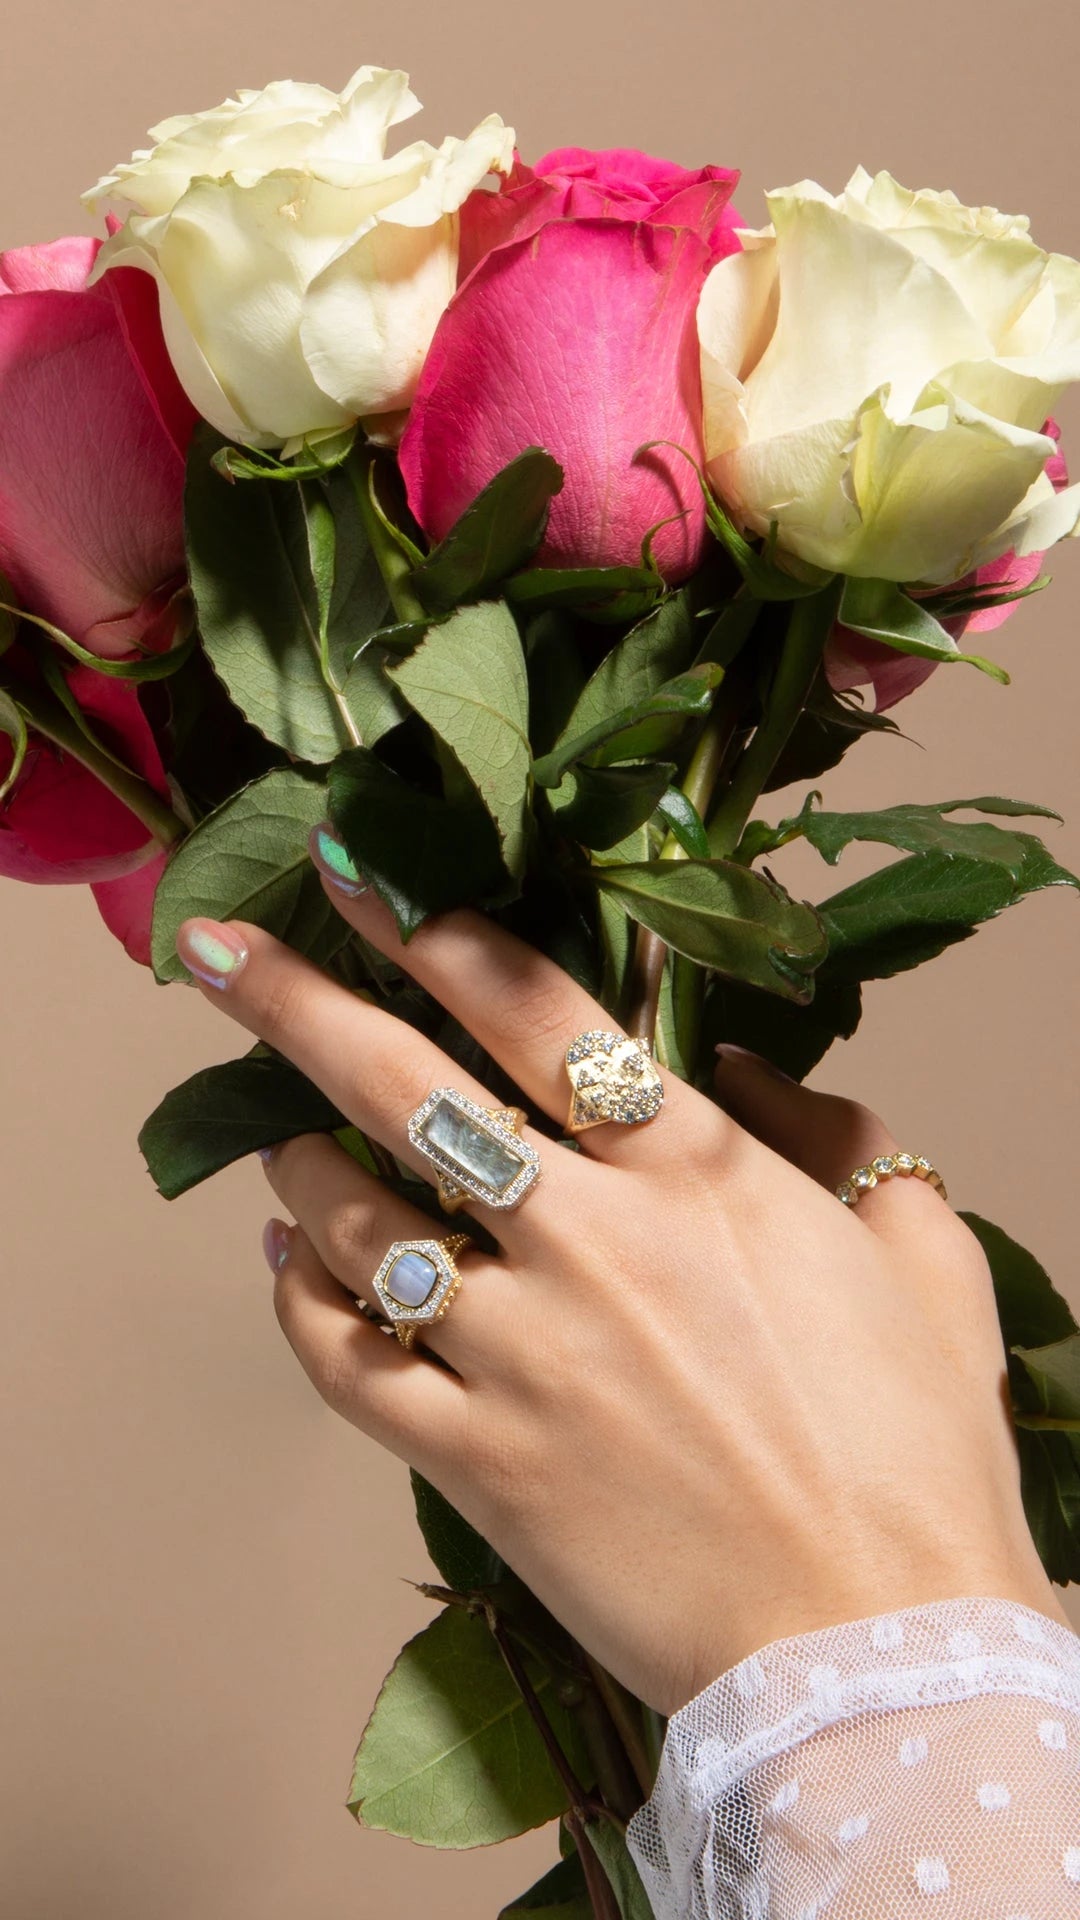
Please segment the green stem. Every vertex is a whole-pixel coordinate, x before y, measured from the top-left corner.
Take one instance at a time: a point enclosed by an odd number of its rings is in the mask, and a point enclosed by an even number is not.
[[[691,759],[682,790],[704,819],[739,717],[737,711],[723,698],[729,684],[725,679],[719,697],[704,726]],[[637,927],[627,1033],[646,1042],[650,1049],[654,1048],[662,981],[668,950],[660,936],[643,926]],[[680,859],[689,857],[673,834],[669,834],[661,849],[661,859]]]
[[[586,1656],[589,1672],[610,1716],[643,1797],[648,1797],[655,1781],[655,1770],[647,1750],[642,1717],[644,1709],[614,1678],[608,1671],[590,1657]]]
[[[712,857],[729,858],[742,834],[753,809],[805,705],[838,611],[841,583],[835,580],[821,592],[792,602],[787,632],[765,712],[736,768],[730,785],[708,825]]]
[[[33,689],[19,689],[18,702],[34,731],[49,739],[77,760],[120,800],[148,829],[164,850],[184,837],[188,830],[184,823],[149,785],[96,746],[57,702]]]
[[[373,495],[375,456],[371,453],[367,459],[349,464],[361,521],[377,562],[394,611],[400,621],[409,623],[431,619],[430,615],[411,586],[413,562],[389,529],[378,509]]]

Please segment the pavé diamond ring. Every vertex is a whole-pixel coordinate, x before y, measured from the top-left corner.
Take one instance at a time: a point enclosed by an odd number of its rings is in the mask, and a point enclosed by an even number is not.
[[[455,1234],[439,1240],[412,1240],[393,1243],[372,1282],[379,1303],[402,1345],[412,1349],[419,1328],[436,1324],[444,1318],[462,1283],[455,1258],[473,1244],[467,1234]]]
[[[443,1088],[434,1090],[408,1120],[409,1141],[436,1169],[440,1202],[446,1212],[455,1213],[471,1199],[504,1211],[518,1206],[539,1177],[541,1164],[536,1149],[520,1138],[519,1130],[525,1117],[519,1108],[485,1108],[453,1089]]]
[[[599,1125],[614,1122],[627,1125],[642,1124],[656,1117],[665,1098],[661,1078],[643,1041],[605,1030],[589,1030],[575,1037],[565,1055],[566,1068],[571,1084],[572,1094],[566,1132],[573,1135]]]
[[[849,1177],[835,1188],[836,1197],[846,1206],[854,1207],[863,1194],[879,1184],[896,1177],[914,1177],[927,1182],[936,1189],[943,1199],[947,1199],[947,1191],[942,1177],[926,1157],[906,1152],[897,1152],[879,1156],[869,1163],[856,1169]]]

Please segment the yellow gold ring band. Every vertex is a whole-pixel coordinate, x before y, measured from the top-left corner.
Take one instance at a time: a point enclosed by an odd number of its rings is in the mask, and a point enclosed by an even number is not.
[[[895,1177],[920,1179],[933,1187],[943,1199],[947,1199],[947,1191],[943,1179],[931,1162],[924,1156],[902,1151],[879,1156],[869,1163],[855,1169],[849,1177],[835,1188],[836,1197],[846,1206],[853,1208],[867,1191]]]

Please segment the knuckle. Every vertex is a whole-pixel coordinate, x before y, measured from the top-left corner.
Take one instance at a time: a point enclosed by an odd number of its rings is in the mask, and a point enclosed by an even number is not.
[[[572,1036],[573,1012],[568,1003],[565,982],[558,976],[551,976],[546,966],[533,963],[509,969],[500,982],[498,999],[500,1021],[514,1031],[519,1031],[543,1047],[558,1037],[565,1045]]]
[[[431,1078],[422,1076],[410,1062],[404,1049],[393,1048],[371,1054],[366,1062],[358,1090],[366,1107],[384,1119],[403,1124],[431,1088]]]
[[[271,1035],[286,1034],[302,1023],[308,1001],[309,985],[303,974],[286,966],[274,968],[262,988],[258,1005],[259,1027],[263,1033]]]
[[[328,1266],[337,1278],[342,1278],[364,1268],[368,1262],[374,1235],[375,1209],[369,1202],[352,1201],[334,1206],[327,1216],[324,1229]]]

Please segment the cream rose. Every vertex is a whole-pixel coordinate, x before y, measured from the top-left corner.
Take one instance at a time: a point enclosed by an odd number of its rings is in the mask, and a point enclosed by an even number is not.
[[[144,268],[157,278],[166,341],[178,375],[197,409],[224,434],[255,447],[273,447],[370,416],[393,416],[408,407],[436,325],[456,286],[459,207],[489,172],[509,170],[515,137],[496,115],[485,119],[464,141],[448,137],[438,150],[421,141],[385,156],[388,129],[420,110],[404,73],[363,67],[340,94],[285,80],[196,115],[171,119],[150,131],[155,145],[117,168],[84,197],[89,205],[112,199],[131,210],[98,258],[95,278],[117,264]]]
[[[743,236],[744,251],[719,262],[706,282],[699,309],[708,472],[718,495],[741,526],[762,535],[776,522],[778,545],[807,562],[855,576],[910,582],[950,582],[1011,548],[1028,553],[1077,529],[1080,486],[1056,494],[1042,471],[1055,443],[1042,431],[1066,385],[1080,377],[1080,264],[1065,256],[1042,252],[1030,238],[1027,219],[964,206],[950,193],[905,190],[884,172],[873,178],[860,168],[838,198],[809,181],[768,195],[771,226]]]

